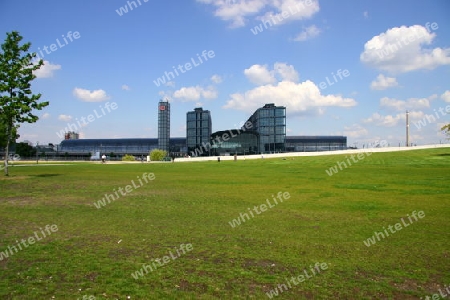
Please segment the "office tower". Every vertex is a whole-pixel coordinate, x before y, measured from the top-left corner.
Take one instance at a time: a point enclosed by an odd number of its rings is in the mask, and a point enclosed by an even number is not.
[[[256,131],[259,135],[258,151],[261,153],[268,153],[283,152],[285,151],[286,131],[286,107],[282,106],[276,106],[272,103],[264,105],[262,108],[257,109],[248,120],[252,125],[252,130]]]
[[[77,133],[73,131],[70,131],[65,133],[65,140],[70,140],[79,139],[79,133]]]
[[[165,101],[161,100],[158,104],[158,148],[165,151],[170,152],[170,104],[167,100]]]
[[[211,115],[209,110],[204,110],[201,108],[195,108],[194,111],[187,112],[186,125],[186,139],[187,149],[188,153],[193,152],[204,156],[208,155],[210,150],[208,146],[204,146],[209,144],[212,131],[212,124]],[[196,148],[202,151],[195,152]]]

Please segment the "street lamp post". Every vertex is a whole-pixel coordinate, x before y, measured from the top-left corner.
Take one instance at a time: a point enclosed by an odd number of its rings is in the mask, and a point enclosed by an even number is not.
[[[39,144],[39,141],[37,141],[36,146],[36,162],[38,165],[38,156],[39,146],[38,148]]]

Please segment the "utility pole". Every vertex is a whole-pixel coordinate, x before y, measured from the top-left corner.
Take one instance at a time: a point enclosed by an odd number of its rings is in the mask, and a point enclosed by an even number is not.
[[[409,147],[409,113],[410,112],[406,111],[406,147]]]
[[[39,141],[37,141],[36,146],[36,164],[38,164],[38,163],[39,155],[38,157],[39,153],[38,155],[39,147]]]

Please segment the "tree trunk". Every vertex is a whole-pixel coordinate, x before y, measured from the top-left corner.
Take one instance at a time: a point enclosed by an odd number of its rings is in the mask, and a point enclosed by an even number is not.
[[[10,135],[8,132],[7,137],[7,142],[6,146],[5,155],[4,168],[5,176],[9,176],[8,169],[8,165],[9,151],[10,139],[9,135]]]
[[[7,142],[6,146],[5,155],[4,168],[5,176],[9,176],[8,167],[9,151],[9,147],[11,139],[12,131],[12,126],[11,122],[8,122],[6,129],[7,130],[6,134],[7,138]]]

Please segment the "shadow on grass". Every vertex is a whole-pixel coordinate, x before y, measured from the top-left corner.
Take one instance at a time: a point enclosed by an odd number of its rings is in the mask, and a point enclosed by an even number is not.
[[[62,174],[40,174],[36,175],[31,175],[34,177],[52,177],[59,176]]]
[[[432,156],[450,156],[450,153],[442,153],[440,154],[436,154]]]
[[[386,191],[383,188],[387,186],[386,184],[337,184],[333,186],[337,187],[335,188],[348,189],[357,189],[362,190],[381,191]]]

